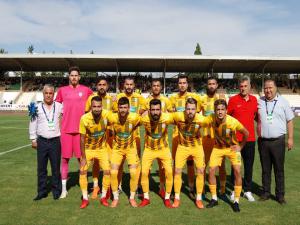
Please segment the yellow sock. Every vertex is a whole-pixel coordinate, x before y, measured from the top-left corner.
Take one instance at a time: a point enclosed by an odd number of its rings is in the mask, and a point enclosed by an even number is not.
[[[174,179],[174,191],[177,195],[178,194],[181,192],[182,181],[182,177],[181,174],[175,174]]]
[[[114,192],[118,191],[118,170],[111,170],[111,179],[110,179],[112,191]]]
[[[138,180],[137,168],[131,168],[129,169],[130,173],[130,192],[135,192],[137,190]]]
[[[239,200],[242,189],[242,186],[234,186],[234,188],[235,200],[239,201],[237,200]]]
[[[87,179],[87,174],[80,174],[79,178],[79,182],[81,190],[83,191],[87,191],[88,182]]]
[[[111,176],[109,174],[107,175],[104,174],[103,176],[102,185],[102,190],[108,190],[110,186],[111,180]]]
[[[209,188],[212,196],[216,196],[217,195],[216,186],[217,185],[209,185]]]
[[[203,190],[204,182],[204,175],[202,174],[197,174],[196,179],[196,188],[197,194],[200,194],[201,195]]]

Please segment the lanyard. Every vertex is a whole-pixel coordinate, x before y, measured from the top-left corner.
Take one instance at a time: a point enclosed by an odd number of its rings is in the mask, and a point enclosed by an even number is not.
[[[273,115],[274,110],[277,102],[277,100],[274,100],[274,104],[271,112],[270,115]],[[265,100],[266,112],[267,115],[269,115],[267,104],[267,100]]]
[[[49,123],[49,119],[47,115],[43,105],[45,104],[43,102],[42,104],[42,108],[46,118]],[[53,115],[51,123],[52,122],[54,121],[55,107],[55,101],[53,104]]]

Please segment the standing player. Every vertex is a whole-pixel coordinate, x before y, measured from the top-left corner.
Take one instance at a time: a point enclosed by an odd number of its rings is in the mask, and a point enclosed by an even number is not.
[[[118,184],[118,174],[119,168],[124,158],[126,158],[129,166],[130,176],[130,196],[129,201],[132,207],[137,207],[137,204],[135,200],[135,194],[137,187],[140,171],[140,165],[139,158],[137,152],[136,139],[135,141],[134,133],[137,128],[140,121],[140,117],[138,114],[129,112],[130,107],[128,98],[123,97],[118,100],[118,113],[113,113],[109,118],[109,122],[112,126],[114,131],[114,139],[111,160],[111,186],[113,194],[114,199],[110,207],[117,207],[119,199]]]
[[[101,97],[102,101],[102,109],[109,111],[112,111],[112,106],[113,102],[112,101],[112,97],[107,93],[109,86],[107,81],[106,78],[102,77],[98,79],[97,86],[97,92],[89,96],[88,100],[87,100],[85,108],[85,112],[89,112],[91,109],[91,100],[94,96],[98,96]],[[92,199],[97,199],[100,189],[98,184],[98,180],[100,171],[99,164],[94,162],[93,167],[93,188]],[[111,151],[113,138],[113,134],[112,130],[110,126],[108,126],[106,130],[106,140],[108,144],[107,149],[108,147],[109,155],[111,155]]]
[[[85,104],[88,98],[93,92],[87,87],[79,84],[80,76],[80,69],[77,67],[69,67],[69,85],[59,88],[57,94],[55,102],[56,101],[63,104],[63,112],[61,132],[62,161],[61,169],[62,181],[62,192],[60,198],[65,198],[68,194],[66,186],[67,186],[68,170],[68,164],[70,159],[74,155],[79,162],[81,155],[80,146],[80,142],[79,125],[81,116],[85,113]]]
[[[80,122],[80,137],[81,135],[80,144],[81,151],[80,170],[80,176],[79,181],[82,192],[82,202],[80,208],[86,208],[89,203],[88,199],[88,195],[87,188],[88,187],[87,174],[89,167],[91,163],[96,163],[100,164],[103,170],[103,176],[102,193],[100,201],[103,206],[108,206],[106,195],[108,190],[110,186],[110,168],[108,152],[106,140],[106,132],[108,121],[109,111],[102,110],[102,99],[98,96],[94,96],[91,100],[91,111],[82,116]]]
[[[180,75],[178,78],[178,86],[179,92],[171,96],[170,99],[173,109],[176,112],[182,112],[185,110],[186,100],[189,98],[194,98],[197,102],[197,112],[199,112],[201,108],[201,103],[200,96],[194,93],[188,92],[188,77],[185,75]],[[195,178],[194,164],[192,159],[188,159],[187,164],[188,173],[189,195],[193,200],[194,198],[194,176]],[[179,140],[178,131],[176,128],[173,131],[172,150],[172,154],[173,160],[175,160],[175,156],[178,144],[178,138]]]
[[[214,114],[214,104],[215,100],[220,99],[225,99],[225,95],[217,94],[218,83],[216,78],[212,77],[211,77],[207,79],[207,85],[206,94],[201,97],[201,108],[202,114],[206,117],[212,114]],[[203,137],[202,142],[204,151],[205,159],[205,165],[208,165],[209,159],[214,146],[215,141],[214,137],[214,133],[213,129],[211,125],[207,126],[209,127],[203,129]],[[225,158],[222,162],[222,164],[219,168],[220,186],[220,190],[221,194],[225,194],[226,182],[226,177]],[[205,180],[206,176],[204,174],[204,182]]]
[[[166,193],[164,197],[164,203],[167,208],[172,208],[170,201],[170,194],[172,190],[173,181],[172,164],[172,158],[170,152],[169,145],[167,140],[168,132],[168,125],[174,122],[171,114],[166,113],[162,113],[162,102],[158,99],[152,99],[149,104],[150,106],[149,114],[144,116],[141,120],[141,124],[145,126],[145,130],[146,134],[145,139],[145,148],[143,153],[142,162],[142,178],[141,182],[144,194],[143,200],[139,206],[142,207],[150,204],[149,191],[149,171],[151,167],[152,163],[154,159],[158,159],[163,165],[165,171],[166,183]]]
[[[199,209],[204,208],[202,200],[202,193],[204,181],[203,175],[205,166],[203,148],[201,144],[201,134],[200,130],[203,124],[205,118],[197,113],[197,101],[193,98],[188,98],[185,104],[185,108],[184,112],[177,112],[173,115],[175,123],[178,128],[179,134],[179,143],[175,158],[175,170],[174,183],[175,197],[173,205],[174,209],[180,206],[180,195],[182,183],[182,169],[187,161],[187,159],[191,157],[195,163],[196,167],[197,174],[196,179],[196,205]]]
[[[216,189],[216,180],[215,173],[217,169],[221,164],[224,157],[228,157],[234,170],[235,180],[234,188],[235,196],[234,202],[232,206],[235,213],[240,211],[239,205],[239,201],[240,195],[242,188],[242,179],[240,170],[241,164],[241,155],[240,151],[244,147],[249,134],[249,133],[238,120],[228,115],[227,114],[227,102],[223,99],[217,99],[214,104],[214,109],[215,113],[207,117],[208,122],[213,125],[215,136],[215,144],[213,150],[211,154],[209,165],[209,188],[212,196],[211,200],[207,206],[207,208],[211,208],[218,205]],[[243,140],[239,143],[236,138],[236,132],[238,131],[243,134]]]
[[[168,112],[172,112],[173,110],[170,100],[166,97],[162,95],[161,94],[162,87],[161,82],[159,79],[153,79],[151,83],[151,95],[150,95],[146,98],[145,103],[142,107],[140,111],[141,114],[143,114],[148,111],[149,111],[150,104],[149,104],[152,99],[157,99],[161,101],[161,112],[165,113]],[[165,196],[165,175],[164,177],[165,172],[162,166],[162,164],[160,160],[158,159],[159,170],[160,182],[160,187],[159,194],[163,199]]]
[[[145,104],[145,100],[142,95],[135,92],[135,85],[134,78],[129,76],[125,78],[124,87],[124,92],[117,95],[117,98],[113,105],[113,111],[116,112],[118,111],[118,102],[120,98],[125,97],[129,99],[129,102],[130,112],[135,113],[140,113],[141,107]],[[139,130],[137,129],[134,134],[134,136],[136,143],[139,158],[141,156],[141,152],[140,135]],[[120,168],[119,175],[119,190],[122,191],[121,184],[121,179],[123,172],[123,163],[122,163]]]

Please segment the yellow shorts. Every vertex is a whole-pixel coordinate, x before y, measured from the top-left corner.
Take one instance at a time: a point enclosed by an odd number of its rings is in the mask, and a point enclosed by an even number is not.
[[[153,160],[158,159],[159,159],[163,166],[163,168],[169,169],[172,170],[172,160],[171,153],[169,148],[165,148],[160,150],[151,150],[150,148],[146,147],[145,148],[143,153],[142,162],[142,171],[149,171],[153,162]]]
[[[205,164],[207,164],[209,162],[212,151],[214,147],[215,141],[215,140],[216,139],[212,138],[206,136],[202,138],[202,142],[205,158]]]
[[[229,148],[220,149],[218,148],[214,148],[211,154],[209,165],[210,167],[221,166],[223,158],[225,157],[229,158],[230,161],[232,165],[241,165],[241,153],[239,152],[234,151]]]
[[[111,164],[113,164],[120,165],[123,160],[123,158],[126,158],[128,165],[138,165],[139,163],[139,158],[138,156],[136,147],[132,148],[123,149],[113,148],[112,151],[111,160]]]
[[[107,149],[102,149],[100,150],[85,150],[86,158],[86,165],[80,168],[80,170],[81,172],[86,171],[89,169],[90,165],[94,163],[95,162],[99,163],[99,167],[103,170],[110,170],[110,166],[108,153]]]
[[[186,163],[187,159],[191,156],[194,161],[196,166],[196,168],[201,168],[205,167],[204,157],[203,146],[201,145],[194,147],[195,146],[187,147],[182,145],[178,145],[178,146],[175,158],[175,167],[179,169],[182,169]]]

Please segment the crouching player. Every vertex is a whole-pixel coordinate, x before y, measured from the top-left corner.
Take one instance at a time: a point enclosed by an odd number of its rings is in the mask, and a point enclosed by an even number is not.
[[[166,113],[162,113],[162,105],[160,99],[152,99],[150,102],[150,107],[148,115],[145,115],[141,120],[141,124],[145,126],[145,148],[143,153],[142,162],[142,177],[141,182],[144,194],[143,200],[139,206],[142,207],[150,204],[149,191],[149,171],[153,162],[153,160],[158,159],[162,164],[165,172],[166,186],[166,192],[164,198],[164,203],[167,208],[172,208],[170,201],[170,194],[172,190],[173,181],[172,164],[172,160],[171,153],[167,139],[168,135],[168,125],[173,123],[172,114]]]
[[[215,173],[217,169],[221,164],[224,157],[228,157],[231,163],[234,173],[235,178],[234,191],[235,197],[234,202],[232,205],[234,212],[240,212],[239,204],[239,200],[242,188],[242,179],[240,170],[241,166],[241,155],[240,151],[244,146],[247,140],[249,133],[238,120],[228,115],[227,114],[227,102],[223,99],[217,99],[214,104],[214,109],[215,113],[207,117],[212,126],[214,130],[215,138],[215,144],[212,152],[210,157],[209,170],[209,188],[212,196],[211,200],[207,206],[207,208],[211,208],[218,205],[218,201],[216,191],[216,180]],[[243,134],[243,138],[241,143],[238,143],[236,136],[236,130]]]
[[[125,157],[129,166],[130,176],[130,195],[129,202],[132,207],[136,207],[138,206],[135,200],[135,193],[137,189],[140,171],[140,164],[137,150],[137,146],[135,137],[134,133],[138,126],[140,122],[140,117],[138,114],[129,112],[130,108],[129,101],[127,97],[121,97],[118,101],[118,113],[113,113],[109,118],[109,123],[112,127],[115,135],[114,136],[112,153],[111,160],[111,188],[113,192],[113,201],[110,207],[117,207],[119,201],[118,182],[118,175],[119,167]]]
[[[103,170],[102,194],[100,199],[100,203],[105,206],[108,206],[107,192],[110,186],[110,168],[107,145],[106,136],[106,128],[107,130],[109,112],[105,110],[102,110],[102,100],[100,96],[96,96],[91,99],[91,111],[82,116],[80,122],[80,146],[82,155],[80,161],[80,177],[79,181],[82,192],[82,202],[80,208],[86,208],[89,204],[87,187],[88,185],[87,176],[87,172],[91,163],[96,162],[100,164]]]
[[[197,109],[197,101],[193,98],[188,98],[185,104],[185,108],[184,112],[178,112],[174,113],[173,118],[178,129],[179,133],[179,143],[175,158],[175,168],[174,185],[175,197],[173,205],[174,209],[180,206],[180,195],[182,183],[182,168],[186,163],[188,158],[191,157],[196,165],[196,205],[199,209],[204,208],[202,200],[202,194],[204,182],[204,170],[205,166],[203,148],[201,142],[201,135],[200,130],[203,125],[205,118],[201,115],[196,113]]]

